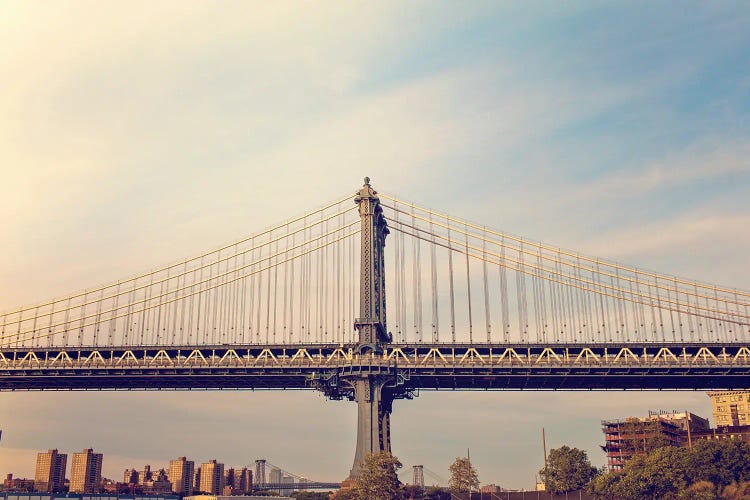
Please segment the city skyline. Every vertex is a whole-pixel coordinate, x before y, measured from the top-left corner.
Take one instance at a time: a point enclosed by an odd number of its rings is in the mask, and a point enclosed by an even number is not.
[[[124,471],[131,470],[131,466],[136,466],[137,471],[140,463],[151,468],[152,473],[162,469],[169,472],[170,464],[176,460],[172,457],[174,450],[166,450],[167,458],[162,457],[150,460],[128,457],[121,457],[106,452],[102,454],[109,459],[103,462],[108,466],[103,469],[101,476],[118,481]],[[227,454],[232,455],[231,452],[223,454],[217,452],[209,457],[204,453],[199,453],[195,455],[186,454],[187,460],[193,462],[195,471],[202,470],[202,466],[212,462],[218,462],[223,466],[223,470],[231,468],[236,470],[245,467],[253,471],[256,460],[263,460],[268,462],[267,469],[267,475],[277,469],[276,464],[283,463],[261,457],[254,457],[246,463],[234,462],[220,458]],[[581,433],[589,441],[597,442],[596,446],[604,445],[599,424],[602,420],[613,419],[621,419],[643,415],[649,412],[680,412],[685,410],[677,407],[671,408],[662,404],[642,409],[632,414],[609,414],[606,418],[594,415],[589,420],[592,426]],[[548,422],[544,426],[547,431],[547,443],[548,449],[563,445],[578,446],[578,444],[568,441],[555,434],[555,430],[562,428],[553,422]],[[429,460],[424,463],[405,464],[399,475],[405,477],[410,476],[412,465],[423,465],[444,478],[448,478],[447,465],[443,472],[439,466],[434,466]],[[714,415],[711,410],[712,404],[711,398],[705,393],[697,393],[705,398],[706,402],[703,406],[705,411],[690,409],[686,410],[707,419],[715,426],[723,424],[714,422]],[[493,451],[497,452],[500,448],[489,446],[473,447],[473,463],[481,462],[482,458],[487,455],[492,455]],[[307,475],[303,472],[287,469],[292,473],[298,476],[310,477],[314,480],[337,480],[337,478],[317,477],[313,475]],[[16,472],[27,470],[24,466],[29,464],[21,464],[17,469],[6,471],[13,473],[15,477],[26,477],[23,472]],[[483,484],[499,484],[498,480],[485,474],[480,478]],[[533,448],[537,447],[541,453],[542,444],[540,435],[538,443],[526,443]],[[527,392],[522,394],[534,395],[539,394],[547,394],[542,392]],[[465,412],[466,408],[456,408],[455,412]],[[536,469],[529,471],[531,475],[536,475]],[[690,392],[681,392],[677,394],[697,394]],[[523,483],[520,487],[532,487],[527,484]],[[518,446],[522,446],[521,440],[517,438]],[[601,459],[600,463],[605,464],[607,459]],[[119,468],[123,464],[127,465],[123,468]],[[654,394],[647,391],[645,394]],[[444,393],[448,395],[457,393]],[[29,468],[33,469],[33,463]],[[397,434],[395,439],[400,438]],[[607,394],[605,393],[593,393],[597,394]],[[479,456],[479,461],[475,458]],[[592,407],[596,406],[595,402]],[[33,477],[32,473],[29,477]]]
[[[80,9],[21,2],[0,6],[0,50],[15,78],[0,82],[0,179],[6,238],[0,263],[0,309],[9,309],[122,278],[218,246],[358,188],[366,174],[379,190],[499,229],[633,265],[745,289],[749,286],[750,169],[748,36],[749,9],[741,4],[707,5],[695,2],[682,10],[656,6],[584,4],[567,8],[477,4],[436,10],[417,5],[311,7],[282,3],[249,12],[238,3],[219,9],[163,3],[149,9],[82,3]],[[357,415],[354,405],[309,392],[141,393],[0,393],[0,473],[51,447],[62,450],[105,449],[107,476],[116,478],[131,464],[163,463],[180,453],[199,463],[217,457],[236,466],[260,456],[314,479],[343,479],[351,465]],[[712,402],[702,393],[539,393],[423,393],[413,401],[395,403],[392,429],[394,454],[408,467],[420,463],[441,472],[469,447],[482,481],[512,487],[529,486],[541,465],[541,427],[547,428],[548,448],[565,444],[586,449],[595,465],[604,463],[598,420],[665,407],[710,416]],[[177,451],[172,444],[188,434],[194,441]]]

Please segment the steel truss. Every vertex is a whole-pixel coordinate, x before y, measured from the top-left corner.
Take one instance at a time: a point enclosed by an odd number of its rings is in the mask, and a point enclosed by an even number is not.
[[[390,344],[380,353],[357,354],[357,344],[331,344],[247,346],[169,346],[142,348],[40,348],[6,349],[0,352],[0,391],[27,390],[270,389],[317,389],[334,399],[355,399],[352,380],[364,377],[381,381],[391,398],[410,398],[418,390],[437,390],[678,389],[734,389],[750,387],[750,345],[735,343],[693,344],[677,343],[561,344]]]

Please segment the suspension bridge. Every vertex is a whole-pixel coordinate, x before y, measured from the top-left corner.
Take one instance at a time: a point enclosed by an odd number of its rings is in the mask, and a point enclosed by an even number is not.
[[[321,390],[329,399],[358,402],[357,444],[351,478],[369,452],[390,451],[390,417],[394,400],[414,398],[422,390],[522,390],[735,389],[750,387],[750,292],[667,275],[565,250],[440,213],[374,190],[367,178],[361,190],[317,209],[217,249],[139,275],[0,314],[0,390],[294,389]]]
[[[253,489],[260,491],[267,491],[290,492],[296,490],[325,490],[338,489],[341,485],[337,483],[314,481],[308,478],[287,471],[280,467],[274,465],[264,459],[255,460],[255,467],[253,475]],[[268,467],[271,478],[265,473]]]

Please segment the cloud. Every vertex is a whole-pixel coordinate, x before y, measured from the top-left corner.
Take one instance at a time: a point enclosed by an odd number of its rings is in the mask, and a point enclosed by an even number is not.
[[[692,145],[687,151],[674,152],[641,166],[629,168],[606,174],[597,180],[573,188],[570,199],[588,201],[599,199],[607,200],[638,197],[651,191],[674,189],[682,185],[704,182],[710,182],[742,175],[750,174],[750,164],[746,161],[750,151],[750,143],[743,139],[736,142],[713,138],[713,140],[703,139],[701,144]]]

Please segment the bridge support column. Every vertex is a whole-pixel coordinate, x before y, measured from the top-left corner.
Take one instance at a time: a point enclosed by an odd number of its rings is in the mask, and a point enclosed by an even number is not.
[[[358,408],[357,442],[353,466],[350,473],[350,479],[356,478],[362,464],[367,456],[372,453],[385,452],[391,453],[390,440],[390,415],[392,411],[393,398],[385,388],[385,383],[374,377],[365,377],[354,380],[354,395]]]

